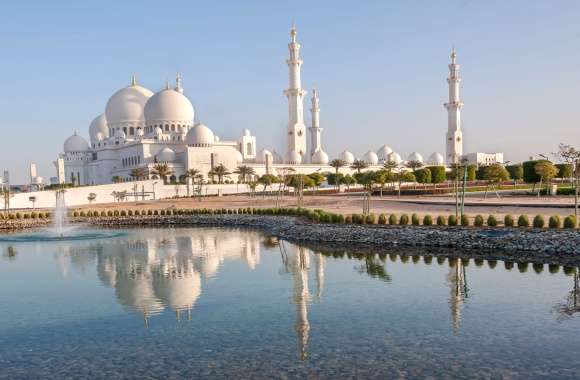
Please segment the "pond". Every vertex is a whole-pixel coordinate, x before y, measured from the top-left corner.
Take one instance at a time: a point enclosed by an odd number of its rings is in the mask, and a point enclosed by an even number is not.
[[[128,229],[107,239],[40,242],[0,241],[0,378],[250,378],[343,378],[443,377],[576,378],[580,369],[580,319],[574,314],[580,310],[579,278],[575,268],[426,256],[419,250],[377,251],[373,256],[350,250],[311,249],[279,240],[256,231],[222,228],[180,228],[172,229]]]

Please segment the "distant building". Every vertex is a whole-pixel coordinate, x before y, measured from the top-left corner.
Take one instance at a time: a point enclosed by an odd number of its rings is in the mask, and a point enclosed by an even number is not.
[[[477,152],[473,153],[469,153],[461,157],[466,159],[468,164],[480,166],[486,166],[496,164],[500,164],[504,162],[504,157],[503,153],[486,153]]]

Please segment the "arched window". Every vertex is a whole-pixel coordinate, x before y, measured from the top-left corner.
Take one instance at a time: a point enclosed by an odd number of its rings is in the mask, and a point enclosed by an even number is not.
[[[246,155],[251,156],[252,154],[252,145],[249,141],[246,146]]]
[[[165,131],[169,131],[169,126],[167,123],[165,126]]]
[[[171,127],[171,131],[174,132],[175,132],[175,124],[172,124]]]
[[[130,135],[134,135],[135,134],[135,130],[134,127],[130,127]]]

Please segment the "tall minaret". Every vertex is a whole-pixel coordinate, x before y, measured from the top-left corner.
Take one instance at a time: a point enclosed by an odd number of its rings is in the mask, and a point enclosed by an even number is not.
[[[310,157],[317,151],[322,149],[321,138],[321,134],[323,130],[320,126],[319,121],[319,110],[320,112],[319,104],[318,91],[314,88],[312,92],[311,105],[311,112],[312,118],[310,130],[311,134]]]
[[[291,159],[291,154],[295,152],[302,157],[306,152],[306,140],[303,109],[303,102],[306,91],[301,88],[301,81],[300,68],[303,62],[299,55],[300,45],[296,40],[297,31],[293,24],[291,31],[291,41],[288,45],[289,51],[289,57],[286,62],[289,68],[289,88],[283,92],[287,96],[289,104],[289,120],[287,129],[288,137],[288,144],[287,161],[296,161]]]
[[[456,63],[456,59],[457,55],[454,48],[451,53],[451,62],[448,67],[450,72],[449,77],[447,81],[449,85],[449,102],[444,104],[444,105],[448,112],[448,130],[446,136],[446,162],[451,163],[458,162],[459,158],[463,155],[463,141],[461,127],[461,108],[463,107],[463,103],[460,99],[459,94],[459,84],[461,80],[459,73],[460,66]]]

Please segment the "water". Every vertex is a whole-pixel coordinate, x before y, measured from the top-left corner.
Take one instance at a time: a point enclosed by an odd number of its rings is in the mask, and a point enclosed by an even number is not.
[[[0,242],[0,378],[259,378],[333,378],[455,377],[464,378],[578,378],[580,345],[579,280],[570,268],[527,265],[480,260],[467,262],[419,256],[417,250],[385,251],[370,257],[354,251],[327,250],[323,253],[280,241],[254,231],[211,228],[183,229],[133,229],[108,239],[41,242]]]

